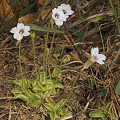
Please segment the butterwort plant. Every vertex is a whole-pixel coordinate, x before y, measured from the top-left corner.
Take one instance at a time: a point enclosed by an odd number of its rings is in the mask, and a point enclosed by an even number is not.
[[[60,69],[56,68],[53,69],[51,76],[48,76],[47,73],[48,69],[47,71],[49,61],[47,65],[47,60],[49,59],[47,56],[48,53],[49,55],[49,51],[45,46],[45,51],[44,56],[46,55],[45,59],[43,59],[43,61],[45,60],[46,62],[46,71],[44,71],[44,66],[44,65],[40,67],[39,71],[37,71],[37,68],[35,62],[35,50],[34,43],[35,33],[34,31],[28,32],[30,31],[30,27],[29,26],[25,26],[23,23],[19,23],[16,25],[18,26],[11,29],[10,32],[14,34],[13,37],[18,40],[19,46],[19,61],[21,76],[22,80],[15,80],[13,81],[16,86],[15,87],[12,91],[12,92],[14,95],[14,99],[20,99],[24,101],[26,105],[27,105],[30,107],[38,107],[42,105],[43,105],[46,110],[50,115],[52,120],[66,116],[67,109],[59,109],[60,104],[65,101],[63,100],[57,103],[46,101],[46,99],[52,101],[52,100],[48,98],[52,95],[52,96],[58,93],[60,89],[64,89],[64,87],[59,81],[55,80],[59,78],[62,79],[62,72]],[[21,63],[21,56],[20,54],[21,42],[24,36],[29,36],[29,34],[32,40],[33,47],[34,65],[36,73],[36,79],[29,79],[23,78],[22,68]],[[48,24],[48,30],[47,35],[46,42],[47,41],[49,33],[49,26]],[[55,36],[55,31],[54,33],[53,38],[52,42],[53,41]],[[53,106],[50,110],[49,106],[51,106],[51,103]],[[45,44],[47,47],[47,42]],[[52,47],[50,50],[51,51]],[[43,69],[43,72],[40,71],[42,71]]]

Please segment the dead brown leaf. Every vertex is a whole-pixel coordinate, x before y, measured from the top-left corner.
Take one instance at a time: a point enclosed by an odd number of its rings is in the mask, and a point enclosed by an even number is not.
[[[24,16],[23,17],[19,18],[18,22],[22,22],[22,23],[32,23],[32,22],[35,22],[37,20],[38,13],[31,13]],[[46,19],[50,19],[51,16],[51,13],[49,14],[50,11],[52,10],[49,8],[42,11],[41,16],[43,21],[46,18]],[[48,14],[49,14],[49,15]],[[48,16],[47,16],[48,15]]]
[[[18,21],[18,22],[25,23],[31,23],[35,21],[37,17],[37,13],[31,13],[29,14],[28,14],[24,16],[19,18]]]
[[[70,52],[72,59],[76,61],[80,61],[82,64],[82,62],[74,53]]]
[[[40,0],[38,1],[39,5],[43,5],[45,1],[46,0]]]
[[[7,21],[10,19],[14,16],[14,13],[12,12],[11,7],[8,5],[8,3],[6,2],[6,0],[3,0],[3,3],[2,3],[2,0],[0,1],[0,7],[1,9],[0,9],[1,20],[3,20],[5,17],[8,14],[8,16],[7,16],[5,21]],[[4,5],[4,10],[5,10],[5,16],[4,16],[3,5]],[[8,13],[9,13],[9,14]]]
[[[43,21],[45,19],[45,17],[48,17],[46,19],[49,19],[51,17],[51,13],[48,15],[48,14],[51,11],[51,8],[49,8],[42,11],[41,16]],[[47,15],[48,15],[48,16]]]

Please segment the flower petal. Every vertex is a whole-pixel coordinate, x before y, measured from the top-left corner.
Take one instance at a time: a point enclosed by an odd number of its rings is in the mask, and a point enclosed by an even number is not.
[[[26,31],[30,31],[30,26],[24,26],[24,30]]]
[[[21,34],[17,33],[15,33],[14,36],[14,38],[18,40],[18,41],[22,40],[23,36]]]
[[[57,8],[58,9],[54,8],[52,11],[52,17],[55,21],[58,20],[62,21],[66,21],[67,16],[65,15],[61,9]],[[56,16],[57,14],[57,18]]]
[[[98,59],[106,60],[106,56],[102,54],[99,54],[98,57]]]
[[[15,33],[18,29],[17,27],[13,27],[10,31],[11,33]]]
[[[22,23],[18,23],[17,26],[18,29],[24,29],[24,24]]]
[[[69,10],[69,12],[68,10],[66,15],[71,15],[75,12],[73,10]]]
[[[21,35],[25,36],[29,36],[31,34],[27,31],[23,31],[25,32]]]
[[[95,61],[101,65],[105,63],[101,60],[100,60]]]
[[[57,20],[56,19],[55,24],[58,26],[62,26],[63,25],[63,21]]]
[[[99,52],[99,51],[98,47],[94,48],[91,48],[91,58],[93,56],[97,56]]]
[[[69,4],[67,4],[67,5],[63,3],[63,5],[62,3],[59,7],[58,5],[58,9],[62,9],[60,10],[63,11],[65,15],[68,16],[67,18],[70,16],[68,15],[72,15],[74,12],[75,11],[71,10],[71,8]],[[64,11],[65,11],[66,12],[64,12]]]
[[[102,54],[98,54],[97,58],[98,56],[98,58],[96,62],[100,64],[104,64],[103,60],[106,60],[106,56]]]

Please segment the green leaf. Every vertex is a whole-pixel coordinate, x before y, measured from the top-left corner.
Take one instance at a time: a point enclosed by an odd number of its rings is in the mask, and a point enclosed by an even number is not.
[[[14,80],[13,83],[21,87],[22,83],[22,80]]]
[[[48,84],[47,82],[46,90],[48,91],[52,89],[53,89],[54,85],[53,87],[53,84]]]
[[[23,79],[23,85],[21,85],[22,89],[24,90],[28,89],[28,83],[26,79]],[[23,90],[23,92],[24,92],[24,91]]]
[[[51,120],[56,120],[56,116],[57,118],[56,113],[57,112],[51,112],[50,115]]]
[[[120,95],[120,79],[117,85],[115,90],[115,94]]]
[[[62,71],[58,68],[55,67],[53,70],[52,74],[52,78],[58,78],[56,77],[61,78],[62,78]]]
[[[105,111],[108,113],[109,112],[110,112],[111,103],[108,103],[104,110]]]
[[[64,63],[65,63],[69,62],[71,58],[70,55],[64,55],[66,56],[62,56],[64,57],[63,62]]]
[[[32,87],[34,87],[38,84],[36,80],[32,80]]]
[[[33,88],[33,91],[35,92],[42,91],[40,92],[45,92],[45,88],[41,85],[39,84]]]
[[[57,103],[54,109],[57,110],[60,108],[61,108],[61,107],[66,101],[66,99],[63,99]]]
[[[104,113],[107,119],[108,117],[109,119],[110,115],[111,112],[110,111],[111,103],[108,103],[104,110]]]
[[[29,97],[26,97],[28,96],[21,94],[19,94],[15,96],[14,99],[20,99],[27,102],[29,101]]]
[[[26,23],[23,25],[29,26],[31,26],[29,27],[33,30],[36,30],[46,32],[48,31],[48,27],[40,26],[36,24],[32,24]],[[49,27],[49,32],[54,32],[55,30],[54,29],[50,29]],[[58,30],[56,30],[56,33],[65,33]]]
[[[59,116],[61,116],[61,118],[66,117],[72,115],[71,111],[70,113],[67,107],[63,107],[65,108],[61,108],[58,113]]]
[[[18,86],[10,92],[14,93],[12,94],[19,93],[19,94],[23,93],[23,92],[20,86]]]
[[[96,111],[91,111],[89,114],[90,117],[93,118],[102,118],[102,120],[105,120],[106,118],[104,112],[101,110],[94,110]]]
[[[24,91],[25,95],[28,96],[30,101],[32,101],[34,98],[34,94],[28,89]]]
[[[32,84],[31,80],[27,79],[27,88],[31,88],[31,84]]]
[[[56,53],[58,54],[52,54],[54,55],[52,56],[58,60],[59,55],[60,57],[60,53]]]
[[[46,103],[44,103],[44,106],[48,111],[53,112],[54,111],[54,107],[50,104]]]
[[[41,100],[36,100],[32,101],[31,105],[30,103],[31,107],[38,107],[42,105],[42,104]]]
[[[33,93],[34,100],[35,99],[39,99],[40,101],[41,97],[41,94],[39,93]]]
[[[40,78],[39,82],[43,85],[46,85],[46,81],[47,77],[45,72],[44,74],[40,74]]]
[[[15,14],[15,16],[11,18],[8,22],[1,26],[0,31],[1,31],[8,27],[13,23],[16,21],[17,16]],[[37,3],[35,2],[33,3],[21,11],[20,11],[18,15],[19,15],[19,18],[23,16],[24,14],[25,16],[25,12],[26,14],[29,10],[30,12],[30,9]]]
[[[47,97],[45,101],[50,104],[52,104],[53,107],[55,104],[53,100],[49,97],[48,98]]]
[[[57,88],[64,89],[64,86],[62,84],[58,83],[54,84],[54,87]]]

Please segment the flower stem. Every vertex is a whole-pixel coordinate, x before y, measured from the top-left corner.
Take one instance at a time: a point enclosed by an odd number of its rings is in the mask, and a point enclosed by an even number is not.
[[[63,107],[69,100],[73,91],[75,85],[77,80],[78,80],[80,73],[86,68],[83,67],[78,74],[73,84],[70,92],[69,95],[66,100],[62,105],[61,107]]]
[[[47,36],[45,40],[45,46],[44,50],[43,63],[43,75],[44,77],[47,73],[47,60],[44,60],[47,59],[47,43],[48,38],[49,34],[50,23],[50,21],[48,25]],[[45,91],[47,88],[47,77],[45,80],[45,85],[46,83]],[[44,69],[45,69],[45,70],[44,71]],[[45,57],[46,57],[46,58],[45,58]]]
[[[47,33],[47,37],[45,41],[44,56],[43,57],[43,75],[45,71],[44,70],[44,66],[46,69],[46,74],[47,72],[47,66],[45,64],[45,59],[47,46],[47,42],[49,33],[50,23],[49,21]]]
[[[49,63],[50,64],[51,51],[52,50],[53,42],[54,40],[57,27],[56,28],[54,31],[54,32],[51,45],[49,53],[48,64],[48,69],[50,80],[51,78],[51,74],[50,67]]]
[[[38,75],[37,73],[37,70],[35,62],[35,47],[34,42],[34,38],[30,37],[32,38],[33,50],[34,62],[34,66],[36,73],[36,79]]]
[[[58,75],[59,75],[62,65],[64,58],[68,55],[64,55],[66,56],[63,56],[61,62],[60,61],[59,71]],[[58,81],[59,76],[57,76],[56,81]]]
[[[23,76],[21,63],[21,57],[20,53],[21,49],[20,50],[21,46],[21,40],[19,43],[19,62],[21,75],[22,81],[22,86],[23,84]]]

